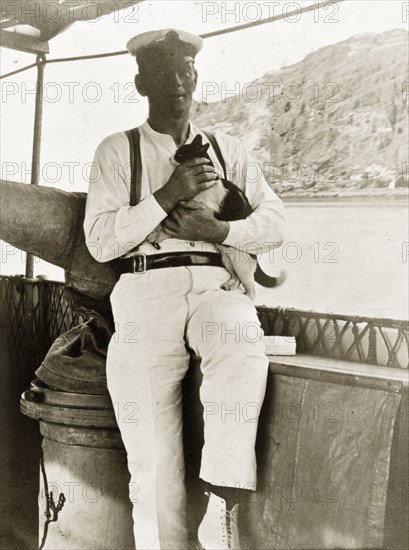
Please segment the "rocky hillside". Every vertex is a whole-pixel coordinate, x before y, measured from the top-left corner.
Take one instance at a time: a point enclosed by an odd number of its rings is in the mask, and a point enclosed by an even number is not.
[[[299,63],[266,74],[243,89],[238,97],[227,96],[221,102],[196,104],[193,118],[200,127],[227,132],[241,138],[264,168],[265,176],[275,190],[282,194],[306,191],[329,192],[348,189],[357,190],[366,188],[389,189],[407,185],[407,177],[402,176],[404,163],[408,161],[408,115],[409,95],[408,54],[408,31],[395,29],[384,33],[356,35],[347,40],[318,50],[308,55]]]

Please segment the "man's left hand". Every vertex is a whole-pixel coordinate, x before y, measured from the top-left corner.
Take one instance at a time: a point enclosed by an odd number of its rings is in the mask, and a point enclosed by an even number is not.
[[[225,239],[229,231],[229,223],[224,221],[217,220],[209,207],[195,200],[181,201],[178,207],[170,213],[163,223],[163,226],[166,232],[170,237],[190,241],[203,241],[213,243],[222,243]]]

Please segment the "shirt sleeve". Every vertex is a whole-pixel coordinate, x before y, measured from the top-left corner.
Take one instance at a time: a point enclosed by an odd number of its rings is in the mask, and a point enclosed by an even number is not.
[[[97,148],[90,171],[89,186],[85,212],[84,227],[86,245],[92,256],[99,262],[106,262],[124,255],[128,253],[142,242],[161,222],[167,215],[156,200],[153,194],[148,195],[135,206],[129,206],[129,147],[127,138],[125,134],[115,134],[105,139]]]
[[[253,209],[253,213],[245,219],[229,222],[230,227],[228,235],[222,244],[247,251],[256,254],[267,252],[272,248],[278,247],[283,243],[285,218],[283,203],[270,187],[265,179],[260,166],[246,150],[240,141],[230,136],[224,136],[223,143],[218,135],[218,140],[220,139],[223,155],[227,152],[225,157],[227,168],[227,177],[245,193]]]

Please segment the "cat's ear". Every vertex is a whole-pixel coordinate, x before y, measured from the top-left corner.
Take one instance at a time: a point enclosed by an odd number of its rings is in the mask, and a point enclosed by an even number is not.
[[[207,143],[203,145],[202,148],[202,149],[205,154],[208,150],[210,146],[210,145],[211,144]]]
[[[197,146],[202,146],[202,136],[199,134],[197,134],[194,139],[193,138],[192,145],[199,147]]]

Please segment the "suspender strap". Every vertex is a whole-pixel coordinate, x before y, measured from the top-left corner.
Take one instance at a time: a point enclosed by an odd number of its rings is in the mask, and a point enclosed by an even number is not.
[[[222,167],[224,175],[224,179],[228,180],[227,179],[226,165],[223,157],[218,143],[214,135],[206,131],[203,131],[211,145],[215,153],[218,160],[218,161]]]
[[[134,206],[139,203],[141,196],[142,168],[140,144],[140,134],[138,128],[134,128],[125,132],[129,141],[130,153],[131,176],[130,189],[130,206]]]
[[[140,144],[140,134],[138,128],[134,128],[125,132],[129,141],[131,171],[130,194],[130,206],[134,206],[139,203],[141,196],[142,174],[142,166]],[[214,135],[208,132],[204,131],[204,133],[210,143],[223,170],[224,178],[227,179],[226,165],[218,143]]]

